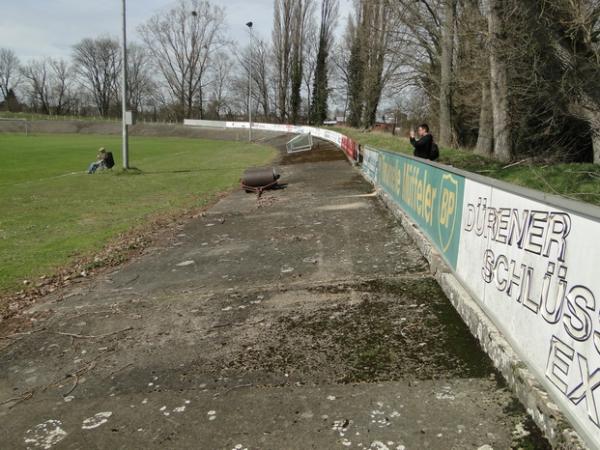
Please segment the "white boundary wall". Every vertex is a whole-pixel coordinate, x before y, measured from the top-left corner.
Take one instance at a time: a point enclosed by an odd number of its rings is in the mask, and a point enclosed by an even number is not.
[[[281,124],[252,123],[252,129],[285,133],[298,134],[304,134],[309,133],[314,137],[326,140],[333,143],[344,150],[347,155],[352,161],[356,161],[358,156],[358,145],[346,136],[334,131],[310,126],[300,126]],[[249,122],[236,122],[232,121],[222,122],[216,122],[220,125],[216,126],[214,121],[184,119],[184,125],[191,126],[236,129],[249,129]]]
[[[545,202],[541,202],[486,184],[467,179],[465,183],[461,236],[456,273],[462,284],[467,288],[517,352],[579,430],[595,448],[600,448],[600,242],[600,222]]]

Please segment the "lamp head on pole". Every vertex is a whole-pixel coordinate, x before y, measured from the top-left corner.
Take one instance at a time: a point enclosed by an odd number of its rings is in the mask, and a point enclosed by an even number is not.
[[[247,27],[251,29],[253,25],[253,22],[249,21],[251,22],[247,22],[246,25]]]

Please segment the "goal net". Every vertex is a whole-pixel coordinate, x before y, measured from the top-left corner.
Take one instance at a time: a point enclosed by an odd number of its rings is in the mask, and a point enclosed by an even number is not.
[[[26,135],[26,136],[30,134],[31,129],[31,125],[29,119],[17,118],[4,118],[0,117],[0,133],[22,133]]]
[[[289,141],[286,145],[288,153],[293,153],[297,152],[308,151],[312,149],[313,143],[312,137],[310,133],[304,133],[306,134],[301,134],[295,137]]]

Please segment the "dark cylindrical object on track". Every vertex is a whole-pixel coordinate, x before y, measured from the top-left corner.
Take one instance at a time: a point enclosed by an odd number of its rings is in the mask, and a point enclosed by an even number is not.
[[[272,184],[278,180],[280,176],[276,171],[275,168],[270,167],[268,168],[257,168],[247,169],[244,173],[242,180],[242,184],[249,187],[262,187],[267,186]]]

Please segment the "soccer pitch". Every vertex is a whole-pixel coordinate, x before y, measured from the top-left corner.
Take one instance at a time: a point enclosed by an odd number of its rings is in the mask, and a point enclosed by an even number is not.
[[[234,186],[246,167],[266,164],[274,158],[276,150],[270,147],[244,143],[196,139],[131,137],[130,142],[130,166],[140,170],[125,173],[121,170],[120,137],[100,135],[35,135],[0,134],[0,292],[14,289],[25,279],[35,281],[40,275],[52,273],[75,257],[91,254],[121,232],[140,226],[159,215],[176,214],[178,210],[205,205],[219,193]],[[85,170],[95,158],[99,146],[113,152],[116,164],[112,170],[88,175]]]

